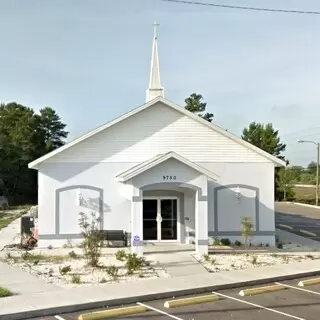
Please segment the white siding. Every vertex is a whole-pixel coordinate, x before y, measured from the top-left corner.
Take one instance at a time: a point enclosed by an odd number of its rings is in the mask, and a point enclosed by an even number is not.
[[[49,159],[48,162],[140,162],[151,158],[157,154],[173,151],[195,162],[271,162],[255,152],[216,132],[198,122],[159,102],[151,107],[117,124]]]

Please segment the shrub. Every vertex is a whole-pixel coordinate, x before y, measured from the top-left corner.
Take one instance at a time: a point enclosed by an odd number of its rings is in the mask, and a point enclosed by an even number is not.
[[[0,287],[0,298],[5,297],[12,296],[13,294],[11,291],[6,288],[2,287]]]
[[[101,283],[106,283],[108,281],[104,278],[103,278],[98,282]]]
[[[236,240],[235,243],[236,246],[241,246],[242,244],[240,241]]]
[[[99,230],[100,224],[100,217],[97,218],[95,212],[92,212],[91,217],[91,222],[88,217],[85,213],[80,213],[80,218],[79,225],[82,230],[82,234],[84,239],[83,244],[83,248],[84,254],[87,264],[93,267],[98,266],[101,253],[101,249],[103,242],[104,236],[103,231]]]
[[[59,271],[61,275],[66,275],[67,273],[71,271],[71,267],[70,265],[66,265],[68,266],[59,267]]]
[[[290,260],[289,256],[285,255],[282,255],[282,258],[285,263],[289,263],[289,259]]]
[[[76,284],[80,284],[81,283],[81,279],[79,275],[73,275],[72,274],[71,283]]]
[[[282,249],[283,247],[283,246],[282,242],[279,242],[276,244],[277,248]]]
[[[216,257],[215,259],[214,256],[211,260],[211,264],[214,265],[217,263]]]
[[[68,255],[70,258],[74,259],[78,259],[79,257],[73,250],[69,252]]]
[[[220,242],[221,242],[222,245],[227,246],[231,245],[231,243],[230,239],[226,238],[222,238]]]
[[[245,249],[247,252],[248,248],[248,243],[249,239],[252,235],[254,226],[250,217],[242,217],[241,220],[241,228],[242,236],[244,237],[245,241]]]
[[[204,260],[207,262],[211,261],[210,260],[210,259],[209,255],[203,255]]]
[[[113,279],[116,279],[118,277],[119,267],[118,267],[114,265],[110,265],[112,266],[108,266],[106,269],[107,274],[111,276],[112,276]]]
[[[255,255],[253,255],[251,261],[252,264],[255,265],[257,264],[258,260],[257,256]]]
[[[132,274],[136,271],[142,270],[141,269],[145,262],[144,258],[140,257],[138,257],[135,253],[131,254],[131,253],[127,255],[127,260],[125,265],[127,269],[128,274]]]
[[[215,246],[220,246],[221,244],[220,238],[218,237],[214,237],[213,240],[212,244]]]
[[[126,250],[121,250],[117,251],[115,256],[118,261],[122,261],[126,260],[127,256],[126,252],[124,251]]]

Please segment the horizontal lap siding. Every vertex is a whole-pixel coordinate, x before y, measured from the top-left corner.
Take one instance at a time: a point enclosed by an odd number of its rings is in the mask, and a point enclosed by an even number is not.
[[[243,146],[188,117],[166,106],[159,102],[159,103],[123,121],[76,145],[56,156],[50,159],[50,162],[139,162],[144,161],[158,154],[170,151],[174,151],[191,160],[197,162],[270,162],[270,161]]]

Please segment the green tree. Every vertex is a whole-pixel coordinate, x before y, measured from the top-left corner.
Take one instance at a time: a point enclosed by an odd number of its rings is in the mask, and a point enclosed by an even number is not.
[[[36,202],[37,198],[37,171],[28,169],[28,163],[43,155],[47,152],[47,140],[44,122],[40,115],[36,114],[31,108],[13,102],[6,104],[0,104],[0,179],[2,182],[2,193],[9,198],[9,202],[16,204],[31,202]]]
[[[60,147],[65,144],[64,139],[66,139],[68,135],[68,132],[64,130],[67,124],[62,123],[60,118],[56,111],[49,107],[41,108],[39,118],[40,123],[40,127],[43,132],[46,146],[46,152],[50,152],[55,149]]]
[[[294,196],[293,185],[294,174],[293,173],[290,169],[281,168],[278,173],[279,191],[283,193],[283,195],[282,196],[284,201],[291,200],[293,200]]]
[[[316,175],[317,167],[317,163],[313,161],[309,163],[307,167],[307,170],[310,174],[315,175]]]
[[[207,103],[203,101],[203,98],[201,94],[192,93],[189,97],[185,99],[185,109],[195,114],[196,114],[205,120],[209,122],[212,122],[214,115],[211,113],[207,113],[209,112],[204,113],[206,109]]]
[[[286,145],[280,142],[279,131],[274,129],[271,123],[265,125],[257,122],[250,123],[248,128],[244,128],[242,135],[242,139],[269,153],[270,154],[282,160],[285,160],[285,157],[281,153],[285,151]]]
[[[281,143],[278,130],[274,129],[271,123],[265,125],[257,122],[250,123],[248,128],[244,128],[242,134],[242,139],[265,151],[274,156],[282,160],[286,160],[282,153],[286,148],[286,144]],[[275,198],[278,199],[280,198],[279,181],[279,168],[275,168]],[[287,165],[290,162],[286,161]]]

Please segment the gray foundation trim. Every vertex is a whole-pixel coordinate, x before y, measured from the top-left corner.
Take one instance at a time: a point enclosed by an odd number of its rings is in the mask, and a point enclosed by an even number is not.
[[[197,244],[200,245],[208,245],[209,243],[208,239],[199,239],[198,241],[197,239]]]
[[[209,237],[213,237],[230,236],[242,236],[242,235],[241,231],[218,231],[220,232],[214,231],[209,231],[208,234]],[[273,231],[256,231],[251,234],[254,236],[275,236],[277,232]],[[189,236],[195,237],[195,232],[189,232]]]
[[[260,202],[259,188],[253,186],[242,184],[231,184],[227,185],[221,186],[214,188],[214,231],[218,233],[218,202],[219,200],[218,195],[218,191],[225,189],[233,188],[237,187],[245,189],[249,189],[255,191],[255,222],[256,232],[260,232],[259,213],[259,200]]]
[[[103,189],[101,188],[96,187],[88,185],[72,185],[74,186],[69,186],[61,188],[56,190],[55,195],[55,235],[60,235],[60,193],[66,191],[76,189],[86,189],[93,190],[99,192],[99,211],[100,225],[100,229],[103,229],[104,222],[103,221]]]
[[[169,187],[180,187],[185,188],[192,189],[199,192],[198,201],[207,201],[208,197],[207,196],[202,194],[202,189],[199,187],[192,184],[185,183],[181,182],[164,182],[160,183],[156,183],[147,185],[140,187],[139,192],[139,196],[133,196],[132,198],[132,202],[139,202],[143,200],[143,191],[146,190],[159,189]]]
[[[42,234],[44,235],[39,234],[38,239],[41,240],[59,240],[76,239],[81,239],[83,238],[82,234]]]

